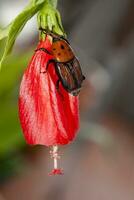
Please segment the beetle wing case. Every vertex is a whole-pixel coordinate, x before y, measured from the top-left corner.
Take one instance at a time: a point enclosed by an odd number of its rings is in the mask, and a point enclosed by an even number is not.
[[[83,77],[79,62],[75,57],[72,61],[64,63],[57,63],[57,65],[56,69],[61,82],[62,82],[63,87],[69,92],[73,94],[74,96],[78,95],[78,94],[80,91],[81,86],[84,79],[84,75]]]

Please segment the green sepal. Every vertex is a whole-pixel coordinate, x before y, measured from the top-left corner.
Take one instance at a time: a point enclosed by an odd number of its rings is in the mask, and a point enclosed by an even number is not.
[[[63,28],[60,15],[59,11],[55,8],[55,6],[54,8],[52,3],[50,3],[50,0],[45,2],[43,7],[39,12],[37,18],[39,29],[41,26],[41,28],[46,30],[51,31],[59,35],[66,36],[66,35]],[[41,38],[44,39],[44,36],[41,32]],[[51,2],[53,2],[52,0]],[[56,4],[55,5],[56,7]]]

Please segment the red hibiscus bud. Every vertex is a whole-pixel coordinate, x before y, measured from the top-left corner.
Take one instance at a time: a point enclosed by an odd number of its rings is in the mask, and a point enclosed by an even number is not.
[[[49,146],[54,146],[51,153],[55,163],[55,169],[51,172],[54,174],[61,174],[61,170],[57,168],[57,162],[58,156],[57,149],[57,145],[64,145],[68,143],[73,140],[78,130],[79,126],[78,98],[79,97],[73,96],[66,91],[60,83],[58,91],[56,88],[58,77],[56,73],[54,64],[51,63],[46,73],[42,73],[46,71],[46,66],[49,60],[53,58],[52,54],[47,53],[51,51],[51,42],[48,35],[44,41],[40,41],[38,45],[37,50],[33,56],[30,63],[23,76],[20,88],[19,103],[19,115],[21,124],[25,138],[28,144],[34,145],[39,144]],[[44,47],[47,51],[45,52],[39,49]]]

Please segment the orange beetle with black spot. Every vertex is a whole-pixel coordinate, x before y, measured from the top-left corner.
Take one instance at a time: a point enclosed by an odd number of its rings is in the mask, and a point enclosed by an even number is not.
[[[42,50],[52,55],[53,55],[54,59],[49,60],[46,67],[46,71],[40,73],[46,73],[50,63],[54,63],[55,65],[56,72],[59,78],[58,82],[57,80],[56,88],[59,89],[59,85],[60,81],[61,83],[67,92],[71,93],[73,96],[77,96],[79,94],[82,84],[82,83],[85,78],[82,73],[82,72],[79,61],[78,60],[74,54],[74,53],[68,41],[63,37],[41,28],[39,29],[47,35],[50,35],[52,38],[53,39],[51,52],[48,52],[46,49],[42,48],[36,50]]]

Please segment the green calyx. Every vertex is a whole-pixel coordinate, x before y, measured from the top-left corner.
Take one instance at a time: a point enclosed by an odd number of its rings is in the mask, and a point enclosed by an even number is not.
[[[40,11],[39,12],[37,17],[38,27],[46,30],[51,31],[56,34],[63,36],[67,36],[66,35],[63,28],[61,20],[60,14],[56,8],[57,3],[54,4],[54,1],[50,0],[47,0],[44,4]],[[44,39],[45,36],[44,33],[41,32],[40,34],[40,38],[43,39]]]

